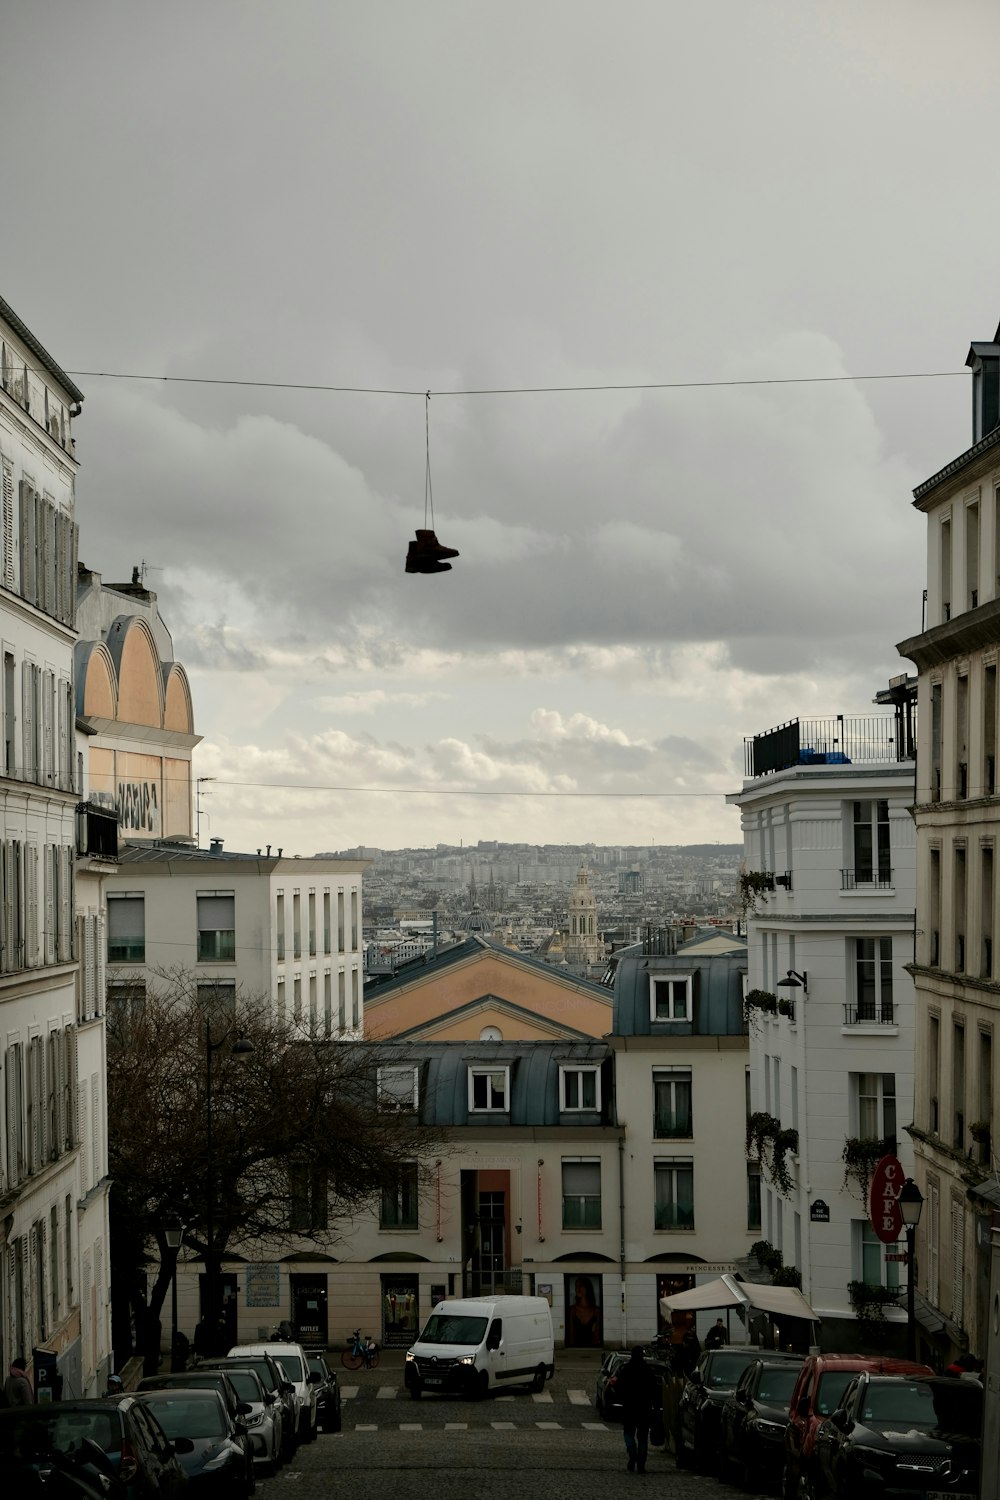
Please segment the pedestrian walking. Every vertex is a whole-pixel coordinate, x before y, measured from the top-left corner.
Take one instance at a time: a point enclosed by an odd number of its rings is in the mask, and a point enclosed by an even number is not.
[[[34,1394],[30,1378],[27,1374],[26,1360],[21,1356],[12,1361],[3,1389],[7,1405],[11,1407],[34,1404]]]
[[[630,1358],[618,1375],[617,1386],[622,1405],[624,1441],[627,1453],[627,1470],[645,1474],[650,1426],[662,1403],[661,1377],[646,1363],[643,1347],[636,1346],[632,1349]]]

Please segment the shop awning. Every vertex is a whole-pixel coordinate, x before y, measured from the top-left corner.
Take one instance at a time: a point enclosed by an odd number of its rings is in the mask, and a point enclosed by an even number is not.
[[[748,1309],[783,1317],[793,1317],[815,1322],[821,1321],[798,1288],[766,1285],[739,1281],[726,1274],[718,1279],[684,1292],[660,1299],[661,1311],[666,1315],[676,1312],[737,1308]]]

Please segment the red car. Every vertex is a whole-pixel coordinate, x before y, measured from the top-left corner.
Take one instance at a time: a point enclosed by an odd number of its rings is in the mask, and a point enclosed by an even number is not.
[[[860,1372],[890,1375],[934,1374],[929,1366],[903,1360],[843,1354],[824,1353],[809,1356],[805,1359],[792,1395],[788,1425],[786,1429],[782,1494],[783,1500],[813,1500],[815,1485],[813,1467],[814,1446],[818,1431],[838,1407],[849,1385]]]

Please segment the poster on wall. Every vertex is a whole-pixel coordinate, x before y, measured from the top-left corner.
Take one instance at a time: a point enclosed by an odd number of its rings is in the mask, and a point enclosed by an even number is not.
[[[602,1278],[589,1275],[566,1276],[565,1281],[566,1313],[565,1328],[565,1343],[567,1347],[600,1347],[603,1341],[602,1320]]]
[[[542,1282],[536,1282],[535,1293],[537,1296],[545,1298],[550,1308],[553,1306],[553,1287],[552,1283]]]

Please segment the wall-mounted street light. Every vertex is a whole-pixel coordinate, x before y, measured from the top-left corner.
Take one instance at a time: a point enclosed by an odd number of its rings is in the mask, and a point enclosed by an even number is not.
[[[785,978],[776,982],[776,988],[793,989],[803,988],[804,993],[808,993],[807,975],[805,971],[800,972],[789,968]]]
[[[898,1202],[901,1218],[906,1232],[907,1246],[907,1352],[909,1360],[914,1361],[916,1357],[915,1288],[914,1248],[916,1228],[919,1222],[924,1201],[918,1185],[912,1178],[907,1178],[899,1193]]]
[[[171,1293],[171,1362],[170,1367],[172,1372],[177,1369],[177,1342],[178,1320],[177,1295],[177,1267],[179,1251],[183,1241],[184,1227],[178,1219],[163,1226],[163,1233],[166,1246],[172,1254]]]

